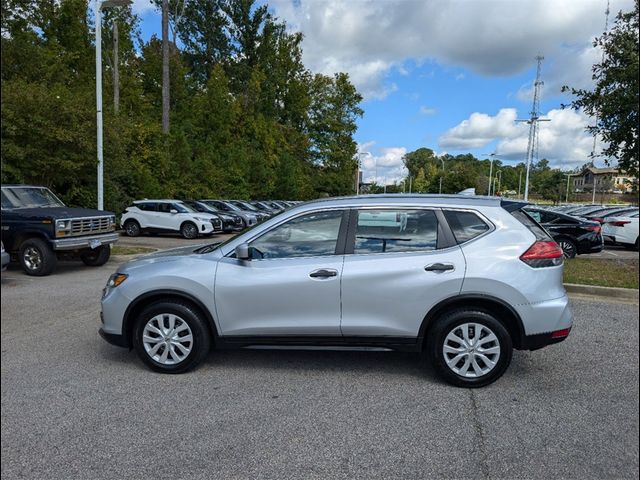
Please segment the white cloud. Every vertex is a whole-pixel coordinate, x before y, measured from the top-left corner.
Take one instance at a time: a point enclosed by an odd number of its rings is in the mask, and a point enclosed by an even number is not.
[[[337,71],[347,71],[366,98],[383,98],[390,93],[385,77],[393,67],[404,73],[404,63],[410,59],[420,61],[433,58],[440,63],[467,68],[477,73],[490,76],[512,75],[531,67],[536,54],[543,52],[549,65],[546,76],[550,92],[556,92],[559,85],[580,83],[590,79],[589,71],[593,54],[592,39],[604,30],[604,0],[590,0],[482,1],[453,0],[448,2],[429,2],[421,0],[354,0],[347,2],[340,0],[271,0],[271,4],[277,16],[286,20],[291,27],[304,33],[303,51],[305,63],[315,71],[331,74]],[[633,0],[611,0],[611,13],[633,8]]]
[[[403,147],[396,147],[380,148],[377,156],[370,151],[376,142],[371,141],[358,145],[358,150],[361,163],[361,168],[363,172],[363,178],[364,182],[370,183],[374,181],[382,186],[385,182],[389,185],[402,180],[406,175],[406,170],[402,161],[403,156],[407,153],[407,149]]]
[[[517,116],[517,111],[513,108],[505,108],[500,110],[496,116],[491,116],[484,113],[474,113],[468,118],[446,132],[440,137],[439,142],[440,147],[455,149],[472,149],[486,146],[496,138],[501,137],[511,138],[524,129],[520,125],[515,123]]]
[[[526,155],[529,131],[529,125],[525,123],[516,123],[516,109],[502,109],[495,117],[482,113],[473,113],[469,118],[445,133],[440,139],[440,146],[460,150],[484,147],[497,141],[496,152],[501,159],[523,161]],[[553,166],[572,167],[587,162],[593,147],[593,137],[584,130],[593,121],[584,113],[571,110],[552,109],[543,116],[551,121],[539,123],[539,158],[547,158]],[[596,149],[600,150],[603,146],[598,142]]]

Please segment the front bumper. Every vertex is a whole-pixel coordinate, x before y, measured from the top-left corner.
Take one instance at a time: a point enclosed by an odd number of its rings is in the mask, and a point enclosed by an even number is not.
[[[103,339],[109,343],[113,345],[121,347],[128,348],[129,346],[125,339],[123,335],[114,334],[105,332],[101,327],[98,332]]]
[[[59,238],[52,241],[54,251],[55,250],[74,250],[84,248],[95,248],[98,246],[116,243],[119,238],[119,234],[115,232],[112,233],[77,237]],[[90,245],[94,241],[99,242],[97,245]]]

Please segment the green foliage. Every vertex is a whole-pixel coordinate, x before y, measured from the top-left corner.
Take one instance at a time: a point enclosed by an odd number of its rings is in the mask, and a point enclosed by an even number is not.
[[[639,1],[635,0],[634,10],[626,13],[620,12],[617,16],[614,28],[595,40],[594,45],[602,48],[604,54],[602,62],[593,66],[593,78],[595,85],[593,91],[563,87],[563,91],[569,90],[578,98],[570,104],[575,109],[582,109],[588,114],[597,118],[597,124],[587,128],[593,134],[599,134],[607,145],[602,152],[605,157],[617,158],[619,167],[633,176],[638,176],[639,168],[640,146],[638,137],[640,116],[639,69]]]
[[[139,36],[139,20],[129,8],[106,9],[102,16],[105,207],[118,212],[134,199],[157,197],[205,197],[301,199],[353,193],[356,145],[353,139],[362,99],[345,74],[315,75],[302,65],[301,36],[269,13],[267,6],[246,0],[170,0],[170,20],[174,36],[170,41],[171,133],[164,136],[161,131],[161,41],[154,37],[144,43]],[[71,205],[93,206],[96,202],[95,68],[91,9],[86,0],[61,0],[57,2],[10,0],[2,3],[2,123],[1,127],[2,181],[48,185]],[[117,116],[112,107],[114,58],[112,54],[113,22],[118,22],[120,106]]]

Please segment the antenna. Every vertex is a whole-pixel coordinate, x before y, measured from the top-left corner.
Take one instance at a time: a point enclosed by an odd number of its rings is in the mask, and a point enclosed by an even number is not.
[[[532,110],[529,119],[517,120],[516,121],[529,123],[529,131],[527,151],[525,162],[526,164],[526,172],[524,200],[528,202],[530,167],[532,162],[538,158],[538,145],[539,141],[538,130],[538,122],[550,121],[550,119],[540,118],[540,91],[544,83],[541,79],[541,65],[544,58],[541,54],[536,56],[537,66],[536,79],[534,83],[534,93]]]

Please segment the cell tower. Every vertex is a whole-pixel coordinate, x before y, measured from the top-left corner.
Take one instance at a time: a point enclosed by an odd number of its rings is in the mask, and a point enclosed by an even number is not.
[[[529,132],[526,159],[526,174],[525,183],[524,200],[528,201],[530,169],[532,162],[538,158],[538,144],[539,140],[538,129],[538,123],[551,120],[540,117],[539,105],[540,101],[540,91],[544,83],[541,79],[541,65],[544,58],[541,54],[535,57],[537,61],[537,68],[536,79],[534,83],[534,93],[532,110],[530,113],[530,118],[525,120],[517,120],[528,123],[530,127]]]

